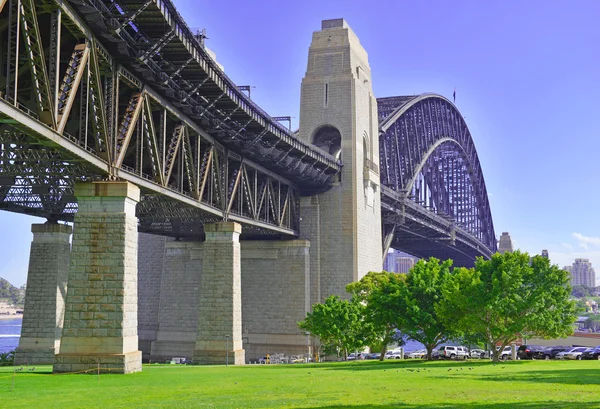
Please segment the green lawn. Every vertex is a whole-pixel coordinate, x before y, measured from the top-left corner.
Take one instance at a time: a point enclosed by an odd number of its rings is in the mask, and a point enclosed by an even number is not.
[[[127,375],[52,375],[50,367],[37,367],[35,372],[27,371],[17,372],[13,380],[13,368],[0,368],[0,407],[7,408],[181,408],[201,407],[224,408],[274,408],[285,407],[308,408],[432,408],[436,407],[477,408],[600,408],[600,361],[569,362],[541,361],[517,361],[494,365],[489,361],[447,362],[396,361],[383,362],[363,361],[361,362],[283,365],[213,366],[153,365],[144,366],[142,373]]]

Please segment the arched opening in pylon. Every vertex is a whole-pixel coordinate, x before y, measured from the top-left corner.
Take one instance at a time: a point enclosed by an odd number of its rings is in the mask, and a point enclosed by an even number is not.
[[[342,142],[341,134],[338,129],[330,125],[324,125],[316,130],[312,138],[312,144],[318,147],[327,152],[338,160],[341,159],[341,140]]]

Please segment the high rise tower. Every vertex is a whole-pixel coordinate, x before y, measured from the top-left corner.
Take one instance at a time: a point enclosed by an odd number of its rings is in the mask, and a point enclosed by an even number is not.
[[[317,302],[332,294],[345,295],[345,285],[360,278],[370,271],[382,271],[382,246],[380,213],[378,121],[376,100],[372,92],[371,74],[367,54],[354,33],[343,19],[323,20],[321,31],[315,32],[309,50],[307,70],[301,87],[300,138],[317,146],[343,161],[343,168],[339,180],[331,190],[317,196],[301,198],[301,236],[311,241],[311,302]]]
[[[503,232],[499,240],[498,251],[501,255],[502,254],[506,252],[512,252],[513,248],[511,238],[508,232]]]

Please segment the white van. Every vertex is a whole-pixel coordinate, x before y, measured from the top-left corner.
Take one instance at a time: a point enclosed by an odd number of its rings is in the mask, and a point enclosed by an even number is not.
[[[402,359],[402,351],[400,350],[390,350],[385,353],[385,359]]]
[[[460,346],[442,346],[439,350],[439,357],[443,359],[466,359],[469,357],[468,352],[466,347]]]

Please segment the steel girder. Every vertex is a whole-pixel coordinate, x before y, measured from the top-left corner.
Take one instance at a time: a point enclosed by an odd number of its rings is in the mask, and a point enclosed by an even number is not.
[[[132,72],[141,77],[147,86],[152,86],[164,98],[181,110],[192,120],[201,126],[223,145],[296,183],[304,194],[311,194],[328,189],[336,179],[336,174],[341,170],[341,163],[323,151],[298,139],[293,133],[263,111],[231,81],[206,51],[202,43],[192,33],[178,13],[170,0],[72,0],[71,2],[89,26],[102,40],[117,60]]]
[[[425,94],[421,96],[378,98],[380,126],[380,172],[382,188],[382,204],[384,230],[390,233],[387,242],[390,246],[399,245],[403,236],[406,242],[411,242],[411,253],[420,256],[433,255],[436,243],[453,247],[450,253],[458,251],[461,245],[465,248],[457,255],[463,265],[472,263],[477,255],[489,257],[497,248],[488,197],[478,157],[469,131],[461,115],[452,103],[439,95]],[[408,241],[406,224],[409,218],[412,224],[411,229],[420,239],[413,237]]]
[[[0,209],[32,214],[54,220],[72,220],[76,207],[73,189],[75,182],[108,179],[128,180],[142,188],[142,199],[137,209],[141,230],[176,236],[201,234],[202,222],[230,220],[244,224],[244,235],[297,235],[299,187],[285,178],[228,149],[178,107],[146,84],[109,54],[68,3],[45,0],[34,1],[9,0],[1,16],[13,13],[0,38],[7,40],[0,44],[0,51],[8,62],[7,77],[0,81]],[[35,35],[37,43],[26,50],[19,50],[17,39]],[[21,30],[24,20],[28,26],[28,33]],[[163,49],[171,41],[164,38]],[[42,50],[50,50],[46,59]]]

